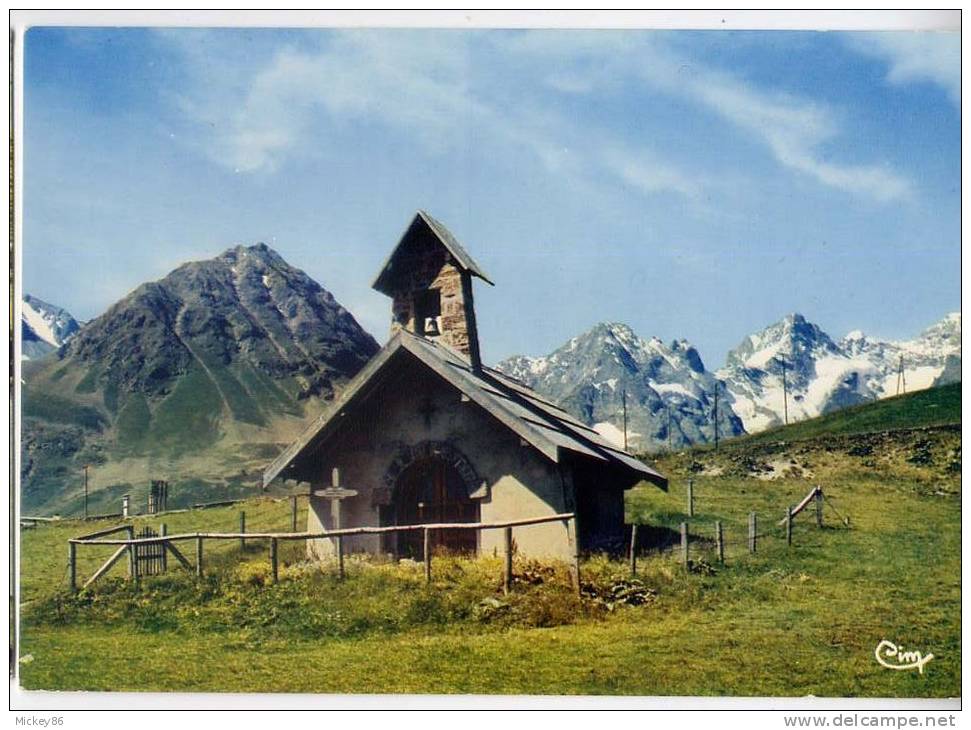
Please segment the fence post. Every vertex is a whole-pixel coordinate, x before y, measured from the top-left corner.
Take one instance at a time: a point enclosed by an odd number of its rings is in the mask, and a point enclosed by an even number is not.
[[[508,594],[511,588],[512,574],[512,527],[507,527],[503,529],[504,545],[504,593]]]
[[[278,542],[277,538],[271,538],[270,545],[270,557],[272,576],[272,580],[274,584],[278,584]]]
[[[724,548],[723,529],[721,521],[715,521],[715,527],[716,545],[718,561],[724,564]]]
[[[749,550],[751,553],[755,553],[757,548],[757,517],[755,512],[751,512],[749,515]]]
[[[574,575],[576,586],[577,596],[582,598],[581,576],[580,557],[581,551],[580,547],[579,526],[578,515],[574,513],[573,521],[574,533]]]
[[[132,576],[133,584],[136,590],[139,588],[140,578],[140,570],[138,560],[137,545],[133,543],[130,546],[131,554],[130,558],[132,567]]]
[[[246,532],[245,511],[240,511],[239,520],[239,532],[242,534]],[[245,538],[241,536],[240,541],[240,547],[241,551],[245,550]]]
[[[815,493],[816,521],[818,529],[823,527],[823,493],[820,487],[817,485]]]
[[[71,593],[75,593],[77,590],[76,557],[76,544],[69,542],[68,558],[69,572],[69,589]]]
[[[686,522],[682,522],[680,526],[681,558],[683,567],[687,570],[688,566],[688,526]]]
[[[203,538],[197,534],[196,539],[196,571],[197,577],[201,578],[203,575]]]
[[[631,577],[636,577],[636,560],[637,556],[636,552],[637,538],[637,523],[632,524],[630,550],[629,556]]]
[[[426,582],[431,582],[431,561],[430,528],[423,528],[423,547],[424,565]]]
[[[689,477],[687,485],[687,513],[689,517],[694,517],[694,500],[693,479]]]
[[[161,568],[163,572],[167,572],[167,541],[160,542],[161,548],[160,556],[161,558]],[[167,525],[161,522],[159,534],[163,537],[167,535]]]
[[[787,507],[786,524],[786,536],[787,546],[792,546],[792,506]]]
[[[290,496],[291,520],[291,532],[297,532],[297,496],[295,495]]]
[[[134,576],[135,554],[133,545],[129,545],[128,556],[128,577],[133,580]],[[129,541],[134,539],[134,526],[128,526],[126,531]]]
[[[344,552],[343,537],[344,536],[338,535],[336,539],[338,570],[338,575],[340,580],[344,580],[345,576]]]

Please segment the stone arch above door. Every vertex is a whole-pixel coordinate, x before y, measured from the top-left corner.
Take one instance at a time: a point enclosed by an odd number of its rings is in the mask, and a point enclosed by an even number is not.
[[[390,464],[384,475],[382,487],[374,492],[374,504],[390,504],[398,478],[407,467],[419,460],[430,458],[440,458],[450,464],[461,476],[470,499],[479,500],[487,498],[489,494],[488,483],[478,475],[470,460],[457,448],[449,442],[427,440],[414,445],[401,444],[397,448]]]

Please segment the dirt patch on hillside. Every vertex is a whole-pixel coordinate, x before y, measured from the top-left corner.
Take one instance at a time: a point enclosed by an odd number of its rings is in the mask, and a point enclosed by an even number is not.
[[[794,459],[778,459],[767,462],[760,471],[753,474],[757,479],[765,481],[774,480],[784,478],[800,478],[811,479],[814,475],[813,471],[802,465]]]
[[[960,477],[962,460],[960,425],[861,434],[826,436],[811,440],[754,444],[727,444],[719,451],[702,451],[690,452],[671,463],[672,469],[666,465],[661,466],[672,471],[685,471],[703,476],[731,476],[768,481],[785,478],[818,479],[828,468],[839,464],[844,468],[859,468],[880,473],[909,473],[918,479],[949,480]]]

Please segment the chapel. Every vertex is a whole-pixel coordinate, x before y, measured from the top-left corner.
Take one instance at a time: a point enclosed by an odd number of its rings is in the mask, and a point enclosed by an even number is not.
[[[343,527],[503,521],[575,512],[576,521],[544,523],[515,531],[516,554],[534,557],[570,559],[577,544],[585,552],[619,548],[625,541],[624,492],[643,480],[665,490],[666,478],[521,382],[481,363],[472,281],[493,282],[445,226],[423,210],[418,212],[381,268],[372,287],[391,298],[391,336],[387,343],[343,390],[335,400],[263,473],[264,486],[279,478],[311,483],[308,530],[314,532]],[[361,535],[345,539],[343,549],[421,560],[424,548],[422,530],[407,532]],[[432,550],[480,554],[502,552],[502,530],[431,530]],[[308,540],[309,554],[323,559],[335,551],[332,539]],[[342,487],[347,495],[335,511],[333,501],[323,496],[329,487]],[[341,485],[331,484],[336,468]]]

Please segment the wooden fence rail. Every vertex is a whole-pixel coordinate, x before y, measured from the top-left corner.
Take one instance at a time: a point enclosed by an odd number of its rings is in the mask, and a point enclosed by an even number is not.
[[[807,507],[809,503],[815,500],[817,507],[817,524],[822,527],[822,516],[821,507],[823,496],[823,492],[821,487],[817,485],[794,507],[792,508],[791,517],[787,516],[777,523],[782,526],[787,520],[799,514],[803,509]]]
[[[326,531],[294,533],[286,532],[259,533],[255,532],[237,533],[215,533],[195,532],[145,538],[103,540],[86,537],[70,538],[69,542],[79,544],[115,545],[156,542],[193,540],[201,537],[205,539],[254,539],[300,540],[334,538],[341,536],[348,536],[422,530],[466,529],[483,530],[525,526],[544,523],[559,522],[567,522],[575,518],[575,513],[564,513],[542,517],[487,523],[431,523],[377,527],[360,527]]]
[[[512,528],[548,523],[574,521],[573,550],[575,589],[580,592],[580,572],[575,513],[562,513],[543,517],[485,523],[434,523],[377,527],[361,527],[315,532],[290,532],[186,533],[170,535],[164,533],[147,537],[135,536],[132,525],[113,528],[68,540],[70,587],[72,592],[76,591],[76,553],[79,545],[114,545],[120,547],[84,585],[85,589],[103,575],[127,552],[129,556],[129,576],[137,587],[142,572],[139,568],[139,555],[144,547],[161,544],[160,559],[164,567],[165,556],[170,552],[184,568],[191,571],[194,567],[172,543],[180,541],[194,540],[196,547],[196,564],[194,568],[198,577],[203,575],[203,540],[239,540],[242,547],[245,540],[269,540],[272,578],[275,584],[278,580],[278,544],[280,540],[334,539],[340,577],[344,578],[343,538],[357,535],[380,534],[423,530],[425,578],[431,581],[431,531],[436,530],[470,529],[479,530],[504,529],[504,590],[509,591],[512,579]],[[103,539],[108,535],[123,531],[128,533],[127,539]],[[245,528],[245,523],[241,512],[241,527]]]
[[[129,525],[124,525],[122,526],[114,527],[81,536],[76,540],[92,540],[112,534],[120,532],[128,532],[131,537],[133,537],[133,527]]]

